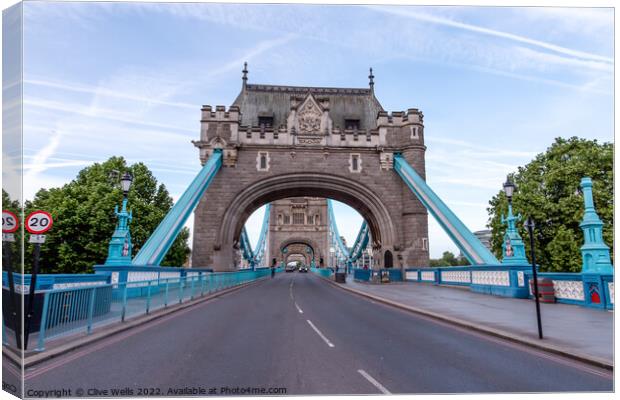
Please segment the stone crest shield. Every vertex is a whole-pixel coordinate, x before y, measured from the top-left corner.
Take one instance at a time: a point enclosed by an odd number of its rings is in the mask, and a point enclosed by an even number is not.
[[[307,135],[316,135],[320,134],[320,128],[322,112],[316,103],[309,98],[302,106],[298,113],[299,133]]]

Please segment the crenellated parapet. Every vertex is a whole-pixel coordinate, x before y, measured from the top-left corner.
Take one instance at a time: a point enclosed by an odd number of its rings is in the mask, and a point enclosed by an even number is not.
[[[391,147],[398,147],[415,145],[424,146],[424,133],[423,114],[418,108],[409,108],[407,112],[397,111],[390,113],[383,111],[379,112],[377,118],[377,127],[381,138],[385,140],[386,144]]]
[[[215,107],[214,111],[211,105],[204,105],[201,110],[201,125],[200,140],[191,142],[199,149],[200,162],[204,165],[212,153],[214,149],[222,149],[223,155],[223,165],[227,167],[236,165],[239,130],[240,112],[238,106],[230,106],[227,111],[225,106],[219,105]]]
[[[192,262],[202,265],[217,265],[222,269],[236,268],[239,250],[237,244],[248,212],[266,202],[274,202],[286,195],[330,198],[347,203],[359,211],[367,222],[372,240],[372,267],[401,267],[405,265],[428,265],[428,240],[427,211],[411,191],[403,189],[403,182],[393,171],[396,154],[402,155],[421,178],[425,177],[423,113],[415,108],[387,113],[374,95],[374,74],[370,71],[368,88],[336,88],[248,84],[248,70],[244,64],[241,90],[230,108],[206,106],[202,107],[200,140],[194,142],[200,153],[200,160],[204,163],[221,148],[223,169],[210,186],[211,202],[207,194],[196,210]],[[296,204],[290,212],[291,226],[281,224],[276,231],[269,231],[269,241],[279,242],[273,237],[291,227],[307,235],[321,233],[316,213],[308,212],[302,225],[301,211]],[[277,242],[265,257],[267,265],[280,261],[281,246]],[[323,266],[329,266],[329,242],[310,247],[323,249]],[[314,257],[314,262],[320,264],[321,258]],[[276,222],[277,215],[270,214]]]

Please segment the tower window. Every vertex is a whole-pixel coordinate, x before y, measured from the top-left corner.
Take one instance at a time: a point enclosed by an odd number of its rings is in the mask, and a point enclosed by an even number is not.
[[[350,172],[355,173],[359,173],[361,170],[362,164],[361,155],[359,154],[351,154],[350,157],[349,164],[349,168]]]
[[[308,215],[307,218],[307,224],[309,225],[313,225],[314,223],[314,219],[313,215]]]
[[[261,127],[267,128],[271,128],[273,125],[273,117],[269,116],[259,116],[258,121],[258,125]]]
[[[303,225],[305,221],[304,220],[304,214],[302,213],[293,213],[293,224],[298,225]]]
[[[410,127],[411,133],[411,139],[418,138],[418,126],[412,126]]]
[[[269,153],[267,152],[258,152],[257,157],[257,162],[256,167],[258,171],[268,171],[269,169]]]
[[[422,249],[424,250],[428,250],[428,239],[426,238],[422,238]]]
[[[290,215],[284,215],[284,224],[288,224],[286,225],[290,224]]]
[[[360,120],[358,119],[345,119],[345,129],[348,130],[359,130],[360,126]]]

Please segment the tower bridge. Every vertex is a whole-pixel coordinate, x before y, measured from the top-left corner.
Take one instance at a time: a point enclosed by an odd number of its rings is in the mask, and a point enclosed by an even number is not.
[[[374,95],[372,71],[368,88],[323,88],[248,84],[245,68],[241,92],[231,107],[203,106],[200,137],[195,142],[203,167],[132,261],[129,225],[133,217],[124,199],[105,265],[95,266],[96,274],[48,275],[39,280],[16,273],[14,285],[22,291],[30,285],[40,296],[38,324],[26,325],[37,348],[15,363],[25,363],[25,387],[48,388],[69,376],[69,387],[109,387],[109,376],[98,373],[102,367],[114,372],[115,387],[203,386],[205,375],[217,387],[260,386],[268,382],[291,388],[291,394],[412,393],[424,388],[443,393],[463,392],[463,386],[479,392],[612,390],[613,316],[593,309],[614,309],[613,271],[607,246],[602,239],[602,223],[595,210],[590,177],[582,180],[585,209],[584,219],[583,274],[538,274],[553,282],[556,301],[593,308],[572,314],[565,308],[547,304],[543,315],[556,323],[545,325],[546,341],[533,344],[524,322],[531,313],[529,282],[536,280],[525,260],[522,244],[510,206],[503,260],[500,264],[425,182],[423,113],[417,109],[387,113]],[[428,268],[427,213],[431,214],[473,265],[465,267]],[[191,213],[195,211],[192,268],[161,267],[160,263]],[[354,207],[364,219],[354,242],[347,246],[341,238],[334,213],[333,199]],[[250,214],[265,204],[265,211],[257,244],[252,248],[245,225]],[[4,316],[3,346],[18,349],[22,324]],[[290,260],[312,265],[314,274],[276,274]],[[405,283],[391,286],[366,284],[386,276],[396,276]],[[454,378],[446,380],[442,374],[419,374],[421,364],[435,370],[448,369]],[[357,265],[352,274],[336,274],[340,285],[319,277],[331,277],[338,268]],[[92,350],[62,354],[101,340]],[[177,369],[174,375],[160,367],[163,359]],[[476,335],[450,327],[450,323],[475,329]],[[124,334],[126,321],[141,328]],[[573,361],[553,359],[562,353]],[[555,354],[536,354],[544,348]],[[430,314],[443,321],[435,325]],[[138,383],[135,371],[144,371]],[[538,349],[521,350],[521,344]],[[482,333],[492,333],[492,343]],[[507,251],[508,244],[520,251]],[[510,339],[503,347],[501,337]],[[409,315],[402,310],[419,310]],[[595,334],[596,340],[582,340]]]
[[[427,212],[424,206],[393,171],[393,155],[400,152],[421,177],[425,175],[423,113],[414,107],[405,112],[387,113],[375,97],[372,76],[368,88],[340,88],[306,87],[248,84],[245,71],[241,91],[228,110],[223,106],[202,106],[200,140],[193,142],[198,149],[201,162],[206,163],[216,149],[221,149],[223,167],[204,194],[195,212],[192,265],[210,265],[219,270],[233,270],[236,264],[233,250],[242,228],[249,215],[263,204],[294,196],[310,196],[335,199],[355,208],[369,224],[376,266],[384,266],[387,252],[400,262],[395,266],[428,264],[428,243]]]
[[[372,248],[372,263],[375,268],[403,268],[407,266],[427,266],[429,258],[428,235],[428,210],[432,214],[473,265],[498,264],[497,260],[425,183],[425,134],[423,113],[417,108],[387,113],[374,94],[374,77],[371,69],[368,88],[336,88],[249,84],[247,66],[243,70],[241,90],[231,107],[206,105],[202,107],[200,138],[192,143],[198,148],[202,170],[147,242],[132,261],[133,265],[158,265],[191,211],[195,209],[192,266],[208,266],[218,271],[234,271],[240,266],[240,257],[257,261],[244,232],[244,225],[250,215],[261,206],[287,198],[316,197],[336,200],[347,204],[359,212],[365,221],[351,255],[341,242],[334,219],[330,216],[331,241],[340,261],[352,262],[367,245]],[[263,265],[265,260],[264,239],[258,248]],[[270,243],[266,252],[275,254],[278,244]]]

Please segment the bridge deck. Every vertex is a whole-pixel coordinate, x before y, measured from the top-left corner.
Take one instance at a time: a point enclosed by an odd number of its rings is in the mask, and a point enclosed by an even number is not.
[[[333,287],[313,274],[281,273],[277,277],[149,323],[140,328],[113,336],[97,344],[26,370],[26,390],[62,386],[74,388],[132,388],[155,388],[168,395],[168,388],[216,388],[218,395],[222,387],[286,388],[286,394],[390,393],[441,393],[603,390],[612,390],[611,375],[576,363],[563,361],[480,335],[448,326],[355,296]]]
[[[430,283],[419,283],[407,282],[385,285],[368,284],[355,282],[350,275],[347,279],[347,287],[406,305],[444,316],[467,321],[479,325],[501,330],[526,339],[538,340],[535,307],[533,300],[506,297],[492,296],[472,292],[462,287],[437,286]],[[585,355],[600,358],[613,363],[613,312],[567,304],[549,304],[541,303],[541,311],[545,342],[566,348]]]

